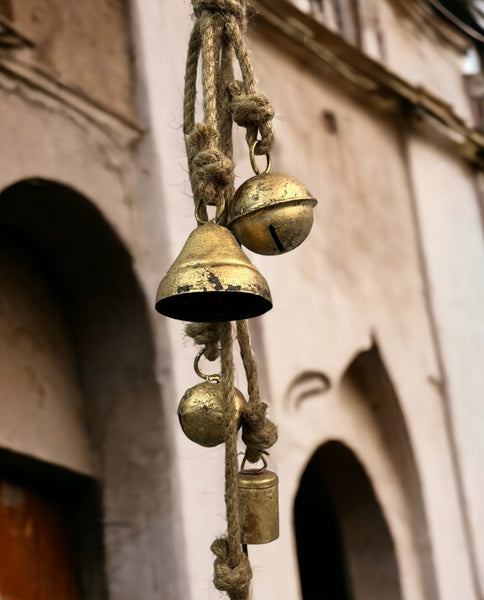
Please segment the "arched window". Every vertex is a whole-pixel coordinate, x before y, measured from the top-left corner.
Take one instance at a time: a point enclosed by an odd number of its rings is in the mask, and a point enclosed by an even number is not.
[[[369,479],[362,466],[353,453],[341,442],[331,441],[321,446],[314,454],[304,472],[296,498],[294,510],[296,540],[303,600],[401,600],[398,570],[392,539],[386,522]]]
[[[49,552],[38,544],[31,548],[32,536],[19,539],[18,578],[12,583],[4,552],[5,544],[11,549],[9,529],[0,523],[4,539],[0,538],[0,596],[31,599],[22,586],[22,564],[31,562],[32,551],[39,559],[45,584],[52,586],[41,596],[54,600],[105,600],[104,568],[107,576],[108,597],[155,599],[167,581],[173,591],[178,587],[179,553],[173,550],[179,536],[171,515],[171,455],[168,446],[160,387],[156,377],[154,344],[149,317],[149,307],[135,271],[132,256],[108,221],[90,200],[68,186],[45,179],[25,179],[0,192],[0,299],[0,317],[2,361],[0,371],[0,519],[8,519],[14,535],[18,522],[35,524],[36,542],[49,543]],[[67,570],[69,536],[72,555],[80,555],[76,589],[72,594],[72,575],[64,588],[48,569],[56,566],[49,553],[57,539]],[[68,536],[71,525],[80,535]],[[103,544],[107,561],[97,549]]]

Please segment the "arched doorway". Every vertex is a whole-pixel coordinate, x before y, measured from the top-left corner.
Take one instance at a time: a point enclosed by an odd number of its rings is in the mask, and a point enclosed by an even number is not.
[[[92,461],[92,473],[79,475],[95,482],[102,492],[101,514],[89,515],[79,526],[88,530],[94,519],[105,547],[106,560],[102,567],[106,571],[110,596],[121,598],[142,597],[146,600],[158,598],[160,591],[167,597],[179,597],[183,566],[175,563],[177,536],[171,519],[172,491],[171,455],[165,429],[164,409],[155,370],[155,353],[146,300],[134,270],[132,257],[111,226],[91,201],[72,188],[53,181],[35,178],[21,181],[0,192],[0,233],[11,249],[25,257],[25,266],[14,266],[26,282],[36,278],[50,300],[51,313],[42,313],[42,307],[27,290],[23,295],[27,309],[31,302],[40,331],[54,319],[62,329],[64,342],[50,353],[48,369],[61,376],[61,363],[67,352],[71,357],[68,362],[72,375],[69,389],[76,394],[58,394],[59,406],[73,407],[70,398],[80,398],[79,430],[84,429]],[[65,460],[62,450],[53,443],[45,457],[34,448],[25,456],[19,443],[14,459],[23,475],[15,484],[38,489],[39,480],[67,500],[66,490],[76,490],[76,465]],[[88,567],[83,598],[103,598],[96,572]],[[53,425],[44,437],[39,436],[39,449],[48,436],[57,441],[63,428],[56,428],[54,418]],[[0,462],[11,458],[8,439],[0,453]],[[33,407],[39,399],[33,387],[25,390]],[[44,372],[32,355],[31,365],[35,375]],[[91,538],[82,550],[88,558],[94,542]],[[10,407],[15,411],[14,392],[10,397]],[[67,447],[72,440],[66,435],[63,443]],[[55,477],[39,475],[53,473]],[[21,419],[17,430],[22,431]]]
[[[294,514],[297,549],[303,600],[402,600],[397,564],[391,535],[369,479],[362,466],[350,449],[340,442],[331,441],[324,444],[314,453],[303,474],[295,501]]]

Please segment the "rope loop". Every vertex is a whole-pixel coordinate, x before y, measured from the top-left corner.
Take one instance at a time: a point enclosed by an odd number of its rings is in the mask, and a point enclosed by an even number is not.
[[[220,355],[220,332],[218,323],[190,323],[185,328],[186,335],[192,338],[197,345],[204,346],[203,353],[206,358],[210,361],[216,360]]]
[[[275,444],[278,437],[277,426],[267,418],[266,413],[268,405],[262,402],[249,402],[246,407],[243,417],[242,434],[242,438],[247,447],[246,454],[247,461],[251,463],[255,463],[259,461],[262,455],[267,453],[267,450]]]
[[[245,0],[193,0],[194,12],[196,17],[200,17],[203,11],[217,12],[223,15],[234,17],[238,22],[242,23],[245,17]]]
[[[229,552],[227,540],[224,538],[218,538],[212,543],[211,548],[216,557],[214,564],[214,585],[220,591],[227,592],[232,600],[245,600],[247,597],[250,583],[252,576],[252,572],[248,558],[245,554],[239,552],[238,562],[233,567],[229,563]]]
[[[240,126],[247,128],[247,140],[250,147],[256,142],[255,153],[259,155],[268,154],[272,147],[274,140],[274,135],[271,122],[274,116],[274,111],[268,99],[265,95],[258,93],[246,93],[243,82],[238,81],[234,81],[229,84],[228,89],[231,100],[230,106],[234,121]]]

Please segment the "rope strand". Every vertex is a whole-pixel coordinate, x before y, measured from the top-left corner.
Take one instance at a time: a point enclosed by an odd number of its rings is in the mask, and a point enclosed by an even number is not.
[[[195,21],[189,44],[186,66],[183,123],[190,178],[197,220],[200,225],[208,221],[207,206],[217,205],[216,221],[224,224],[225,215],[222,208],[228,206],[234,192],[234,172],[232,138],[233,121],[246,129],[246,139],[250,147],[256,142],[255,153],[260,154],[268,153],[272,147],[274,136],[271,123],[274,112],[266,97],[257,93],[253,70],[243,35],[246,25],[246,0],[192,0]],[[227,592],[231,600],[247,600],[252,573],[247,556],[242,552],[238,492],[237,428],[233,381],[234,377],[232,323],[209,324],[205,323],[192,323],[186,326],[186,334],[204,348],[204,354],[209,361],[221,357],[221,380],[224,402],[225,462],[225,496],[227,527],[226,537],[214,540],[211,549],[215,555],[214,570],[214,584],[218,590]],[[246,321],[237,322],[237,336],[248,383],[249,401],[243,419],[242,439],[247,446],[246,458],[255,463],[277,439],[277,429],[266,417],[267,405],[260,402],[256,367],[250,344],[249,334]],[[203,123],[196,123],[197,75],[200,61],[203,97]],[[240,65],[242,82],[234,81],[233,57]]]

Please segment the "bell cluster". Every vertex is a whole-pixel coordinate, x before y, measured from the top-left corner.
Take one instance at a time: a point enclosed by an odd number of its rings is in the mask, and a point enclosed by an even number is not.
[[[193,322],[221,322],[242,320],[259,316],[272,308],[271,294],[266,281],[241,249],[240,244],[257,254],[274,255],[285,253],[299,246],[308,236],[313,223],[313,209],[317,202],[302,184],[294,177],[279,173],[265,172],[250,178],[237,189],[227,212],[227,227],[211,222],[202,225],[191,233],[183,249],[159,285],[156,300],[156,311],[175,319]]]

